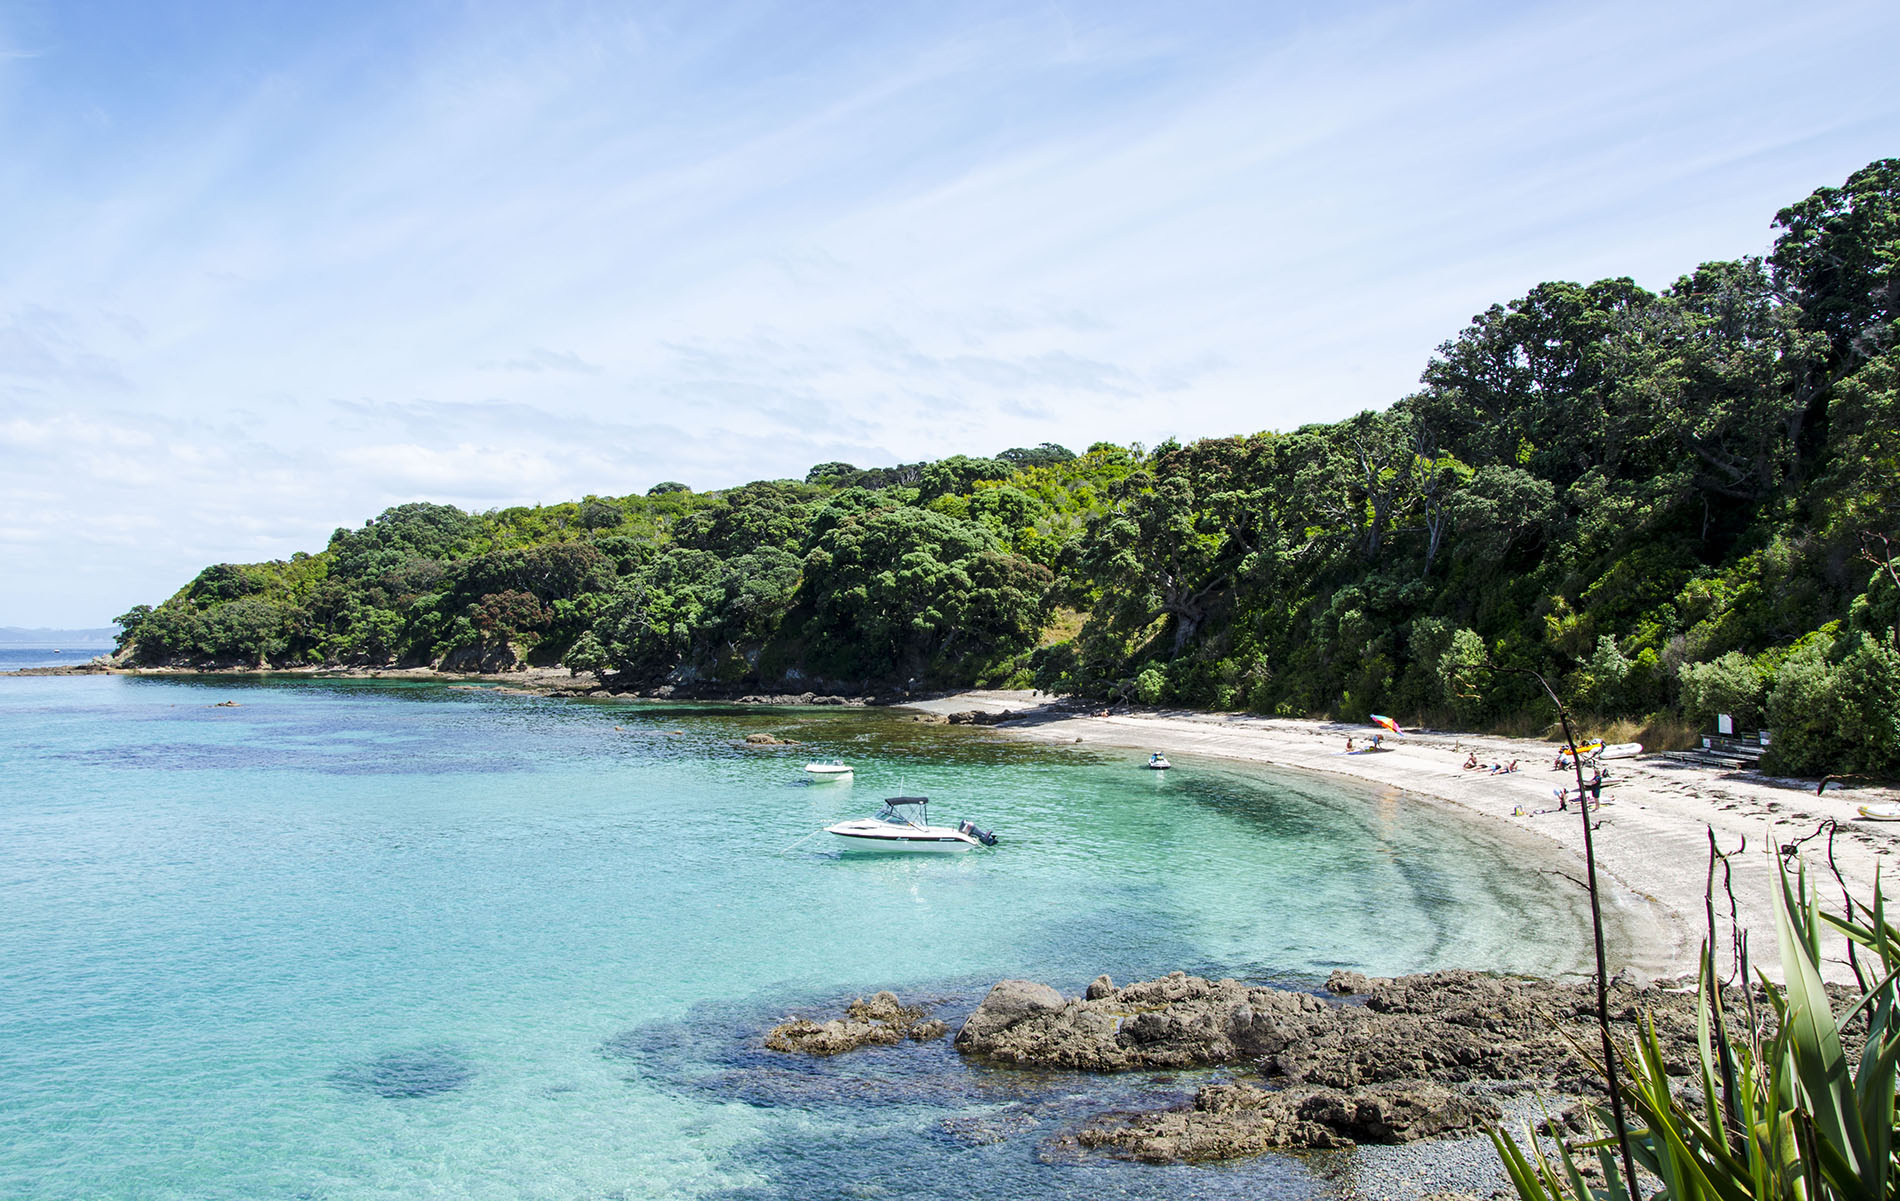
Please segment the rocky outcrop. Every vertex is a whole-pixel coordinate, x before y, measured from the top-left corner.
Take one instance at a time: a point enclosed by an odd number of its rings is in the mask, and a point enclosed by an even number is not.
[[[742,745],[754,747],[793,747],[803,745],[795,740],[783,739],[769,733],[753,733],[745,736]]]
[[[1076,1136],[1082,1147],[1113,1148],[1149,1163],[1233,1158],[1277,1149],[1350,1147],[1357,1142],[1398,1143],[1471,1130],[1500,1116],[1490,1103],[1436,1086],[1384,1086],[1352,1094],[1328,1090],[1269,1091],[1244,1083],[1222,1083],[1201,1088],[1191,1109],[1141,1114],[1111,1114],[1092,1120]]]
[[[1104,975],[1073,999],[1030,981],[1010,980],[995,985],[956,1036],[958,1050],[1002,1064],[1100,1071],[1244,1065],[1272,1088],[1241,1081],[1204,1086],[1189,1109],[1101,1115],[1084,1126],[1075,1142],[1158,1162],[1223,1158],[1274,1149],[1340,1147],[1359,1142],[1396,1143],[1469,1131],[1498,1116],[1486,1093],[1533,1086],[1571,1094],[1593,1094],[1599,1085],[1578,1048],[1595,1046],[1594,991],[1588,986],[1455,970],[1388,979],[1338,972],[1326,984],[1333,997],[1177,974],[1118,988]],[[1612,1019],[1632,1032],[1639,1013],[1652,1019],[1668,1062],[1693,1062],[1695,1030],[1693,996],[1620,982],[1612,987]]]
[[[1588,987],[1460,971],[1447,971],[1390,979],[1336,973],[1329,991],[1364,995],[1363,1005],[1230,980],[1210,981],[1180,973],[1119,988],[1100,976],[1080,998],[1066,998],[1024,981],[1005,981],[994,988],[956,1036],[958,1050],[1007,1064],[1102,1071],[1195,1067],[1250,1061],[1268,1077],[1315,1087],[1346,1089],[1402,1081],[1466,1082],[1483,1080],[1587,1085],[1592,1073],[1576,1047],[1594,1045],[1593,997]],[[1654,1014],[1665,1048],[1691,1049],[1694,1029],[1690,997],[1649,989],[1641,1007]],[[1618,984],[1612,998],[1623,1021],[1635,1019],[1636,989]]]
[[[881,991],[869,999],[857,998],[848,1006],[845,1017],[820,1023],[806,1018],[790,1018],[767,1033],[765,1046],[778,1052],[830,1056],[867,1046],[896,1045],[906,1041],[928,1041],[940,1038],[949,1031],[946,1022],[928,1019],[926,1006],[905,1006],[893,992]]]
[[[1294,1039],[1310,1037],[1328,1023],[1331,1005],[1312,995],[1244,985],[1232,980],[1214,982],[1179,973],[1115,990],[1106,977],[1098,978],[1084,998],[1064,999],[1052,989],[1025,981],[1004,981],[995,986],[959,1032],[955,1043],[960,1051],[1004,1063],[1101,1071],[1176,1068],[1217,1064],[1280,1052]]]
[[[943,720],[948,724],[995,725],[1014,719],[1019,714],[1008,710],[993,712],[985,710],[967,710],[948,714]]]

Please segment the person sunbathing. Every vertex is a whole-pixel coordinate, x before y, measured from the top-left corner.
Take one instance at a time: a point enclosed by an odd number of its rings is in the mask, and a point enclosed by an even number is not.
[[[1475,750],[1469,753],[1469,755],[1463,766],[1463,770],[1473,770],[1480,767]]]

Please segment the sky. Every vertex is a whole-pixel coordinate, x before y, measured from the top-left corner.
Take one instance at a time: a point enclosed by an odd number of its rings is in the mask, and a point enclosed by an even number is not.
[[[1766,252],[1776,210],[1900,148],[1900,90],[1892,83],[1900,10],[1894,3],[1032,3],[325,3],[0,0],[0,625],[87,627],[168,595],[208,563],[288,557],[405,500],[430,499],[474,510],[642,491],[664,479],[708,490],[842,460],[867,466],[1038,444],[1146,443],[1285,428],[1387,406],[1413,389],[1431,353],[1477,313],[1546,280],[1624,276],[1660,289],[1701,262]]]

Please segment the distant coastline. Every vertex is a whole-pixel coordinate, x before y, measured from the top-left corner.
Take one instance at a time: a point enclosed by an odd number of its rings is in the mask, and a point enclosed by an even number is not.
[[[91,650],[113,647],[118,632],[115,627],[75,628],[25,627],[0,626],[0,649],[78,648]]]

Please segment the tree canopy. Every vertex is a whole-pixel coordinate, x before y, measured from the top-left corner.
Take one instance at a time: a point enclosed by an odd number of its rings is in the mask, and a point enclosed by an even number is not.
[[[1472,725],[1508,721],[1533,699],[1508,675],[1482,697],[1458,686],[1473,662],[1532,668],[1559,679],[1578,704],[1602,716],[1765,719],[1776,731],[1772,765],[1791,771],[1900,771],[1900,498],[1900,160],[1882,160],[1779,211],[1767,255],[1704,264],[1657,293],[1626,278],[1542,284],[1482,312],[1436,350],[1411,396],[1335,423],[1152,448],[1095,442],[1080,456],[1056,443],[875,468],[827,461],[804,476],[701,494],[669,481],[640,494],[472,514],[430,503],[403,504],[289,562],[211,565],[167,601],[125,613],[123,643],[140,662],[432,663],[495,655],[590,669],[629,686],[679,681],[1006,684],[1281,714],[1386,712]]]

